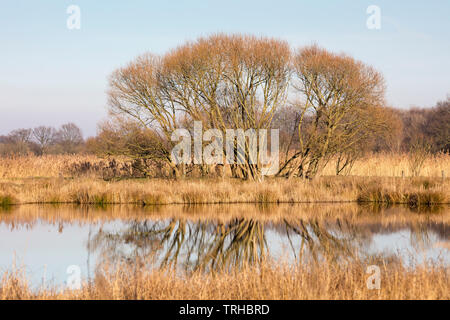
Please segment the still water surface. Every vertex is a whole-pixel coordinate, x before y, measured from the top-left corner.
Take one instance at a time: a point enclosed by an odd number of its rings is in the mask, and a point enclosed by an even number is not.
[[[419,212],[399,207],[385,209],[361,207],[353,204],[344,205],[325,204],[321,205],[285,205],[269,206],[239,205],[190,207],[174,206],[143,208],[116,206],[104,208],[68,206],[23,206],[0,210],[0,273],[12,269],[13,265],[24,268],[33,285],[49,284],[64,285],[68,277],[68,267],[74,265],[79,266],[83,278],[88,279],[94,276],[97,267],[106,260],[114,263],[123,262],[146,261],[151,267],[174,266],[179,270],[210,269],[238,266],[245,262],[256,263],[263,257],[272,258],[274,262],[295,263],[312,263],[319,260],[347,261],[356,258],[376,257],[391,260],[399,260],[411,267],[426,262],[438,261],[450,266],[450,207],[445,207],[435,212]]]

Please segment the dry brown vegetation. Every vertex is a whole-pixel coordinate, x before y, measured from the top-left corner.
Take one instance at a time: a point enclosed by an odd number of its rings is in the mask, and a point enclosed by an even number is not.
[[[55,155],[31,156],[20,156],[4,157],[0,158],[0,181],[27,178],[54,178],[63,177],[68,178],[84,176],[94,178],[103,178],[109,175],[105,172],[109,169],[117,172],[115,178],[120,178],[122,173],[126,173],[128,169],[123,169],[129,166],[132,161],[124,157],[102,158],[92,155]],[[411,171],[410,160],[408,154],[396,153],[370,153],[357,160],[351,170],[350,175],[354,176],[375,177],[402,177],[402,172],[405,177],[413,177],[413,172]],[[428,155],[423,163],[420,176],[430,178],[441,178],[443,170],[447,177],[450,175],[450,154],[439,153],[438,154]],[[319,174],[322,176],[335,176],[336,159],[332,159]],[[114,160],[114,164],[110,163]]]
[[[424,179],[404,180],[400,178],[369,178],[347,177],[333,178],[324,177],[311,181],[267,180],[263,183],[234,180],[199,180],[170,181],[157,179],[149,180],[123,180],[114,182],[88,179],[58,179],[18,180],[0,183],[0,201],[4,204],[49,203],[101,204],[138,204],[143,205],[166,204],[203,204],[226,203],[290,203],[313,202],[346,202],[351,201],[388,203],[393,204],[404,203],[412,206],[429,205],[436,205],[450,202],[449,195],[449,179],[443,182],[439,179]]]
[[[450,163],[448,133],[449,98],[431,110],[412,110],[404,112],[386,106],[383,76],[372,67],[344,54],[336,54],[314,45],[292,50],[284,40],[254,36],[217,34],[184,44],[160,56],[147,53],[112,73],[109,80],[108,99],[112,119],[99,125],[98,135],[85,141],[75,124],[64,124],[58,132],[50,126],[15,130],[0,140],[0,184],[0,222],[14,228],[23,224],[31,228],[41,218],[62,226],[66,223],[101,223],[107,220],[172,219],[167,228],[162,230],[167,235],[173,231],[184,240],[187,220],[226,221],[212,233],[223,247],[225,237],[232,236],[247,247],[230,246],[236,258],[220,257],[223,248],[219,246],[196,255],[199,262],[203,253],[205,260],[192,270],[176,271],[172,268],[149,269],[144,256],[128,261],[103,261],[97,268],[95,277],[77,290],[48,286],[33,289],[22,268],[5,271],[0,278],[0,299],[444,299],[450,299],[448,264],[436,262],[411,268],[403,265],[399,256],[368,256],[345,246],[324,228],[316,236],[326,244],[321,247],[323,258],[302,263],[304,240],[312,242],[302,219],[320,231],[324,222],[341,226],[342,221],[360,227],[370,236],[373,228],[398,228],[405,225],[416,230],[428,223],[437,223],[446,234],[449,214],[439,214],[450,202]],[[233,141],[229,148],[220,144],[214,151],[220,159],[237,156],[238,163],[217,166],[200,163],[180,163],[170,157],[175,145],[173,138],[175,129],[192,127],[195,120],[204,130],[215,129],[223,136],[228,129],[258,130],[275,128],[281,131],[281,150],[272,150],[274,144],[271,136],[271,155],[280,152],[280,168],[274,177],[265,177],[262,146],[253,154],[246,139]],[[283,264],[265,257],[259,250],[264,246],[264,224],[280,220],[302,237],[299,263]],[[382,267],[381,290],[367,290],[366,266],[376,264]],[[83,209],[71,210],[25,205],[25,204],[72,204]],[[132,232],[125,237],[128,245],[141,236],[149,240],[148,233]],[[110,204],[127,204],[107,211],[101,210]],[[392,204],[403,204],[401,211],[390,212]],[[289,224],[299,216],[302,229]],[[227,264],[243,254],[243,263]],[[338,209],[327,207],[336,202],[345,203]],[[365,206],[375,207],[369,214],[361,209]],[[346,259],[340,250],[346,251],[352,259]],[[78,155],[48,155],[80,152]],[[203,204],[215,205],[215,209],[206,208]],[[297,203],[307,203],[306,207],[297,207]],[[224,205],[239,204],[232,209]],[[258,204],[256,211],[249,204]],[[88,152],[104,157],[82,154]],[[449,246],[445,236],[443,246]]]
[[[449,203],[450,179],[441,177],[442,171],[450,172],[450,156],[443,154],[428,157],[424,162],[422,170],[422,177],[408,178],[408,160],[400,155],[378,154],[361,159],[354,166],[352,176],[326,176],[334,170],[331,162],[329,172],[326,167],[322,176],[312,180],[299,179],[289,180],[278,178],[267,178],[263,183],[229,178],[199,179],[195,177],[178,180],[156,179],[130,179],[133,175],[133,168],[125,158],[109,160],[102,159],[92,156],[57,156],[4,158],[0,160],[0,203],[4,205],[30,203],[68,203],[87,204],[130,203],[147,205],[154,204],[195,204],[218,203],[335,202],[355,201],[368,202],[406,203],[415,206]],[[405,178],[401,178],[402,172]]]
[[[97,273],[92,283],[85,283],[79,291],[47,286],[33,291],[25,275],[20,269],[4,273],[0,281],[0,299],[153,299],[157,300],[170,299],[327,299],[437,299],[448,300],[450,296],[448,267],[437,265],[426,265],[410,269],[398,263],[382,263],[381,282],[381,290],[369,290],[366,286],[367,277],[366,266],[375,261],[358,261],[347,265],[329,264],[288,266],[266,262],[257,267],[247,266],[227,272],[218,272],[210,273],[196,272],[186,275],[180,275],[171,270],[142,270],[132,266],[123,264],[114,266],[106,264]]]

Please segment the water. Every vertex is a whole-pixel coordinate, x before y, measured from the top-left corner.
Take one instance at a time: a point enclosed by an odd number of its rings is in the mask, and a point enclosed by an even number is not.
[[[312,263],[319,260],[350,261],[356,257],[369,259],[374,257],[391,260],[400,260],[410,267],[427,262],[438,262],[450,265],[450,210],[447,206],[435,212],[419,212],[400,207],[384,209],[360,207],[354,204],[339,205],[333,204],[316,205],[288,205],[266,206],[240,205],[188,207],[182,206],[170,206],[139,208],[127,206],[115,206],[104,208],[68,206],[20,206],[0,211],[0,272],[13,269],[13,264],[23,268],[34,286],[43,284],[64,285],[69,275],[69,266],[80,268],[82,277],[88,279],[93,277],[96,269],[104,261],[115,263],[145,261],[149,267],[174,266],[179,270],[192,270],[200,268],[206,271],[217,268],[239,266],[243,263],[258,263],[262,257],[269,257],[276,263]]]

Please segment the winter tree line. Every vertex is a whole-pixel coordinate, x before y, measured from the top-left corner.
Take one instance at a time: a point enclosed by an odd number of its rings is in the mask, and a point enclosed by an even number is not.
[[[86,152],[85,143],[81,130],[75,123],[67,123],[57,129],[50,126],[40,126],[33,128],[23,128],[14,130],[6,135],[0,136],[0,153],[2,156],[15,155],[25,155],[32,154],[36,155],[53,154],[72,154]]]
[[[114,145],[105,146],[108,140],[106,135],[120,133],[115,139],[125,141],[125,131],[142,130],[138,124],[116,118],[98,124],[98,136],[84,138],[81,130],[75,123],[68,123],[61,126],[59,130],[49,126],[39,126],[35,128],[27,128],[15,129],[5,135],[0,135],[0,156],[34,154],[32,155],[53,154],[96,154],[100,156],[110,153],[116,153]],[[387,133],[388,139],[379,136],[370,143],[365,145],[362,151],[377,152],[392,152],[401,153],[408,152],[418,144],[428,145],[431,153],[444,152],[450,152],[450,97],[437,103],[435,107],[427,108],[414,107],[406,110],[391,108],[392,126]],[[295,121],[297,115],[292,108],[287,108],[275,116],[274,126],[280,121],[280,143],[283,147],[289,144],[292,132],[282,125],[282,122]],[[123,126],[124,122],[132,125],[127,127]],[[121,134],[120,126],[123,131]]]

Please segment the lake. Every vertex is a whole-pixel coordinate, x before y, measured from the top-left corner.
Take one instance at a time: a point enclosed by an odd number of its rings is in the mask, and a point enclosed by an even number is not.
[[[78,267],[84,280],[94,277],[97,268],[105,261],[113,262],[144,263],[149,268],[171,266],[182,272],[201,268],[206,272],[219,268],[232,268],[247,263],[256,264],[267,257],[275,263],[313,263],[320,260],[349,261],[356,257],[397,260],[410,267],[429,262],[440,262],[450,266],[450,207],[444,206],[433,211],[413,210],[403,207],[384,208],[351,204],[324,204],[247,205],[159,206],[139,207],[122,205],[105,207],[62,205],[23,205],[0,209],[0,272],[13,269],[13,265],[24,269],[33,286],[44,285],[65,285],[72,265]]]

